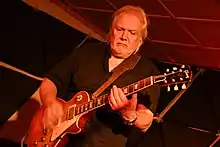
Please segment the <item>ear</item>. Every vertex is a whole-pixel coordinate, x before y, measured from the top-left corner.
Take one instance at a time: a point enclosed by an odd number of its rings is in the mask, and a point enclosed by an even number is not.
[[[141,45],[142,45],[143,41],[143,39],[141,38],[138,44],[137,49],[133,52],[135,53],[139,50]]]
[[[111,27],[107,35],[107,40],[110,41],[112,33],[112,29]]]
[[[140,47],[143,43],[143,41],[142,36],[139,41],[138,48],[140,48]]]

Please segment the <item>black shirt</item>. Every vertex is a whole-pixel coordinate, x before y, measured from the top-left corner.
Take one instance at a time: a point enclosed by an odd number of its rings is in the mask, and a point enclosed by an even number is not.
[[[109,50],[108,45],[100,42],[98,43],[91,43],[85,44],[80,48],[74,49],[74,50],[69,57],[62,61],[45,76],[53,81],[57,88],[58,96],[66,101],[70,99],[74,93],[84,90],[91,93],[98,89],[111,75],[108,69]],[[114,84],[118,87],[122,87],[133,83],[150,76],[158,74],[158,71],[151,61],[144,57],[144,51],[140,50],[140,54],[143,55],[134,68],[134,69],[127,71],[117,79],[115,81],[112,85]],[[143,104],[154,112],[156,111],[156,106],[158,102],[159,94],[159,87],[153,86],[144,90],[139,93],[138,102]],[[108,105],[104,107],[99,109],[98,109],[96,114],[101,121],[109,123],[110,121],[115,122],[117,118],[112,119],[115,113],[110,110]],[[108,91],[110,87],[105,91]]]

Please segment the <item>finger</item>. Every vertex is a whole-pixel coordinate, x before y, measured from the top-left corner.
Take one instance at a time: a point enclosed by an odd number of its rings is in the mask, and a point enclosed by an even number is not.
[[[42,127],[45,129],[50,129],[54,126],[51,120],[49,120],[49,118],[45,115],[42,120]]]
[[[110,101],[109,99],[109,104],[114,111],[114,107]]]
[[[111,89],[109,98],[109,102],[113,110],[115,110],[117,108],[117,104],[114,98],[113,93],[113,89]]]
[[[55,112],[52,110],[54,109],[48,108],[45,110],[45,125],[48,126],[52,126],[56,125],[57,120],[57,116]]]
[[[45,115],[43,115],[41,120],[41,124],[43,128],[47,125],[46,124]]]
[[[55,125],[51,122],[47,122],[47,124],[45,126],[46,129],[52,129]]]
[[[64,110],[62,104],[59,110],[59,116],[57,124],[58,124],[62,121],[60,120],[63,120],[64,114]]]
[[[118,87],[118,93],[120,100],[121,101],[123,105],[127,105],[128,104],[128,100],[126,96],[120,87],[119,89]]]
[[[113,95],[116,102],[117,106],[120,106],[122,103],[119,93],[119,88],[116,88],[118,87],[114,85],[113,88]]]
[[[132,94],[132,97],[130,101],[133,103],[137,103],[137,93],[133,93],[135,94]]]
[[[58,103],[56,106],[56,109],[52,109],[55,111],[53,111],[53,115],[57,116],[56,117],[56,119],[61,119],[63,115],[64,111],[63,113],[63,106],[62,105]]]
[[[137,94],[132,94],[132,98],[130,99],[128,103],[129,103],[130,107],[134,109],[135,110],[137,106]]]
[[[57,125],[59,121],[59,119],[61,119],[60,113],[59,110],[60,112],[59,108],[56,112],[55,109],[52,113],[54,114],[50,115],[50,119],[52,124],[55,125]]]
[[[59,110],[59,115],[62,116],[64,112],[63,105],[61,104],[60,103],[58,108]]]

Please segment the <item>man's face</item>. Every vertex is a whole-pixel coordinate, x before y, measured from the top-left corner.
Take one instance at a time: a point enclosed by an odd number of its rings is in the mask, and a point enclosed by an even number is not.
[[[141,32],[142,25],[138,17],[131,13],[123,13],[118,16],[117,17],[113,25],[112,26],[110,36],[111,49],[112,55],[118,58],[126,58],[132,54],[135,50],[139,48],[142,43],[142,37],[140,32]]]

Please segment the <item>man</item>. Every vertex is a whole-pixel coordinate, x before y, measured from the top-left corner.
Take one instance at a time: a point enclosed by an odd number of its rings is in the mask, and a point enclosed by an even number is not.
[[[67,101],[72,96],[66,96],[70,93],[75,93],[84,90],[91,93],[98,89],[111,75],[111,71],[132,54],[139,52],[143,54],[140,48],[147,35],[147,18],[144,12],[141,8],[133,6],[124,6],[115,13],[112,22],[109,34],[109,44],[107,45],[103,43],[92,43],[83,45],[81,48],[75,49],[69,57],[61,62],[52,70],[46,75],[40,87],[40,94],[44,107],[43,122],[46,127],[53,127],[57,123],[59,118],[63,115],[63,109],[61,104],[56,99],[57,96]],[[137,94],[138,93],[133,94],[130,99],[126,97],[121,88],[119,88],[158,73],[156,67],[148,60],[142,56],[136,66],[131,70],[126,72],[117,79],[108,90],[110,91],[109,98],[109,105],[101,108],[96,111],[96,115],[90,119],[85,127],[85,133],[79,137],[73,137],[75,144],[80,143],[80,146],[96,147],[101,146],[105,147],[112,146],[112,143],[117,143],[117,147],[125,146],[126,138],[133,128],[140,130],[141,132],[145,132],[151,125],[159,96],[159,87],[152,87]]]

